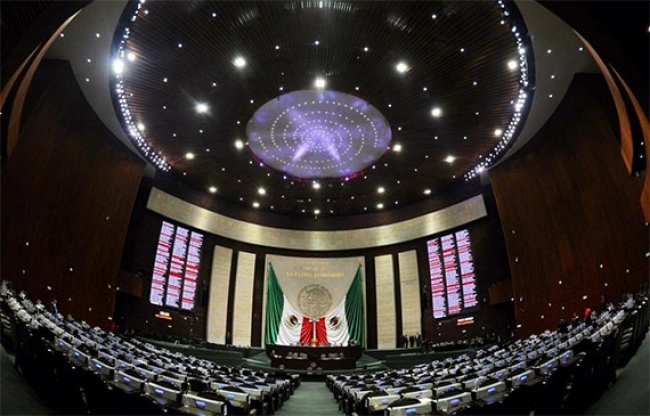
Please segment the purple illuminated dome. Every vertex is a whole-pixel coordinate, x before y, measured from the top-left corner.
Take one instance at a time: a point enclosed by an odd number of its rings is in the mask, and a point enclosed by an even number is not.
[[[265,164],[296,178],[307,179],[338,178],[352,175],[363,170],[374,163],[389,149],[391,142],[391,130],[387,121],[377,109],[364,100],[345,93],[323,90],[300,90],[280,96],[266,103],[254,113],[247,126],[248,145],[256,157]]]

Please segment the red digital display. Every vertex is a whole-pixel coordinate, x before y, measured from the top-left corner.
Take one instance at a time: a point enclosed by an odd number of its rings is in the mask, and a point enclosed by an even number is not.
[[[442,318],[464,312],[468,310],[475,310],[478,306],[476,280],[471,250],[469,233],[466,229],[431,240],[427,242],[431,286],[432,306],[434,318]]]
[[[162,305],[166,306],[188,310],[194,309],[198,275],[203,239],[202,235],[163,221],[159,238],[150,293],[150,302],[157,305]]]
[[[439,239],[435,239],[427,242],[428,253],[431,284],[432,305],[434,318],[443,318],[447,316],[447,312],[445,292],[445,287],[443,277],[440,255]]]

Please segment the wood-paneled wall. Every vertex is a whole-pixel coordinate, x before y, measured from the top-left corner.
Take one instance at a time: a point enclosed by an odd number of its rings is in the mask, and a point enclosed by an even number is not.
[[[124,147],[104,126],[87,103],[67,61],[44,62],[37,73],[27,101],[29,106],[24,113],[20,137],[15,152],[2,166],[2,278],[11,281],[14,288],[27,291],[30,298],[48,303],[56,297],[61,313],[71,313],[78,319],[105,328],[109,327],[115,303],[116,280],[123,246],[136,194],[144,169],[144,163]]]
[[[602,295],[617,302],[623,293],[638,291],[648,278],[648,229],[644,221],[639,200],[643,178],[628,174],[620,157],[614,108],[604,80],[599,75],[577,75],[560,106],[531,142],[516,156],[491,170],[489,174],[501,216],[511,270],[519,336],[523,336],[556,326],[561,317],[571,318],[574,312],[581,316],[585,307],[599,310]]]

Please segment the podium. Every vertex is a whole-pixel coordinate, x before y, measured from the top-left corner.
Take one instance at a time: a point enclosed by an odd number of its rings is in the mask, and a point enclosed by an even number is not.
[[[325,370],[341,370],[354,369],[357,361],[361,355],[361,346],[323,346],[301,345],[286,345],[270,344],[265,346],[267,354],[271,359],[272,366],[277,367],[282,365],[287,369],[293,369],[304,370],[309,367],[314,369],[319,367]],[[295,352],[298,357],[306,355],[306,358],[293,358]],[[329,358],[331,354],[335,355],[340,358]]]

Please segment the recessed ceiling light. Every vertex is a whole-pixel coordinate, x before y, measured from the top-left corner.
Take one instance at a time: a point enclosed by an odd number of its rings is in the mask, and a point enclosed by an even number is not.
[[[259,208],[260,205],[259,202],[255,202],[257,201],[253,202],[252,206],[255,208]]]
[[[318,46],[320,42],[317,40],[313,43]]]
[[[213,12],[212,15],[212,17],[216,17],[217,15],[217,13]]]
[[[136,60],[136,57],[135,53],[131,52],[130,51],[127,55],[127,59],[132,62]]]
[[[379,187],[377,190],[377,192],[381,194],[385,192],[385,188],[383,187]]]
[[[312,185],[314,189],[320,189],[321,186],[319,182],[314,181]]]
[[[407,64],[403,62],[399,62],[396,66],[396,70],[400,73],[402,73],[406,72],[409,68]]]
[[[100,36],[100,33],[96,33],[96,38],[100,38],[101,34]]]
[[[279,44],[278,46],[277,44],[275,47],[276,50],[279,50],[280,48]]]
[[[210,193],[215,193],[217,192],[217,188],[213,186],[214,187],[210,187],[209,190]]]
[[[164,79],[163,77],[163,82],[167,83],[168,82],[168,78],[166,76]]]
[[[315,87],[321,89],[325,87],[326,83],[325,79],[318,77],[315,81]]]
[[[204,103],[198,103],[195,108],[197,113],[206,113],[208,110],[208,105]]]
[[[517,61],[513,60],[509,60],[511,61],[508,61],[507,65],[510,70],[514,70],[517,69],[518,65]]]
[[[437,15],[436,14],[432,14],[431,18],[432,16],[432,19],[436,20],[434,19],[437,19]]]
[[[367,47],[365,47],[363,48],[364,52],[368,52],[369,50],[369,48]]]
[[[578,50],[582,52],[584,49],[583,47],[579,47]]]
[[[178,48],[182,48],[183,47],[182,43],[178,43]]]
[[[259,187],[261,188],[258,188],[258,194],[263,195],[267,194],[266,193],[266,191],[263,187]]]
[[[116,74],[120,74],[122,73],[124,68],[124,64],[122,60],[120,59],[115,59],[113,62],[113,70]]]
[[[385,206],[384,205],[383,203],[379,203],[378,205],[377,203],[377,208],[380,209],[381,209]]]
[[[246,61],[243,57],[239,56],[234,59],[233,63],[236,67],[241,68],[245,66],[246,65]]]
[[[393,151],[398,152],[399,152],[403,149],[402,148],[401,144],[398,143],[393,146]]]
[[[235,145],[237,149],[242,149],[244,146],[244,144],[242,140],[236,140]]]
[[[450,155],[446,157],[444,161],[451,164],[452,163],[455,161],[456,157],[455,157],[451,155]]]
[[[431,189],[426,189],[422,192],[426,195],[432,194],[431,193]]]
[[[549,48],[547,51],[547,54],[551,54],[552,52],[551,48],[550,50]]]
[[[320,210],[319,209],[315,209],[314,212],[315,216],[316,215],[320,214]]]
[[[442,113],[442,110],[438,107],[436,107],[432,109],[431,114],[435,117],[440,117]]]
[[[195,155],[193,153],[189,152],[187,154],[186,152],[185,158],[189,160],[193,160],[195,157]]]
[[[137,125],[137,129],[141,131],[145,131],[145,125],[141,123],[138,123]]]
[[[497,137],[500,137],[501,136],[503,132],[502,129],[497,129],[494,131],[494,135]]]

